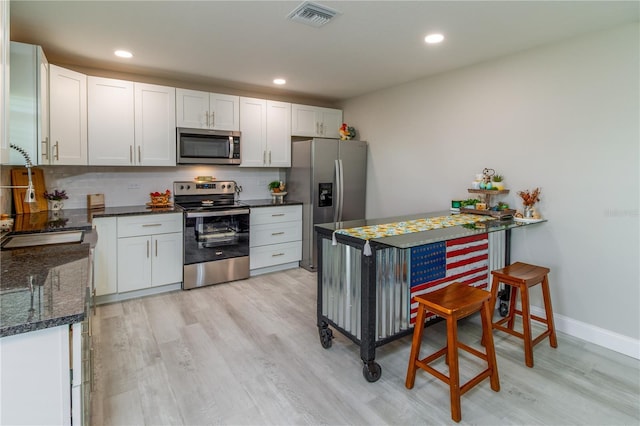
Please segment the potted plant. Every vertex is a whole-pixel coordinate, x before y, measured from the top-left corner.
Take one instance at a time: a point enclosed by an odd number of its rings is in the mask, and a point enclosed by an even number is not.
[[[55,211],[63,209],[63,204],[62,200],[68,199],[68,197],[65,190],[59,191],[57,189],[52,192],[44,191],[44,198],[47,199],[49,206],[49,210]]]
[[[501,175],[497,174],[492,177],[493,184],[493,188],[497,189],[498,190],[503,190],[504,188],[504,182],[503,184],[504,177]]]
[[[273,181],[268,184],[268,186],[269,190],[273,193],[278,193],[283,192],[285,188],[285,184],[281,181]]]

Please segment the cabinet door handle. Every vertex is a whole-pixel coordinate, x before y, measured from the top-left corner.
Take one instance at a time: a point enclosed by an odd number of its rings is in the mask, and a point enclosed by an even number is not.
[[[45,155],[46,160],[48,160],[50,159],[50,155],[49,150],[50,149],[49,144],[49,137],[46,137],[42,143],[44,145],[43,152],[44,157]]]
[[[59,143],[60,142],[56,141],[55,146],[55,152],[56,150],[55,159],[57,161],[59,161]]]
[[[211,127],[214,128],[215,128],[215,111],[213,111],[209,114],[211,114]]]
[[[268,164],[270,165],[272,160],[271,157],[271,150],[269,150],[269,162]]]
[[[266,164],[266,151],[263,151],[263,164],[267,165]]]
[[[271,255],[273,256],[271,257],[275,257],[284,256],[284,253],[276,253]]]
[[[282,235],[286,233],[284,232],[275,232],[271,234],[273,236]]]
[[[134,146],[130,145],[130,164],[134,163],[133,162],[133,147]]]
[[[141,146],[138,146],[138,163],[140,164],[142,163],[141,156]]]
[[[158,242],[159,241],[155,240],[155,257],[158,257]]]
[[[283,213],[279,213],[277,214],[272,214],[272,217],[278,217],[285,216],[285,214]]]
[[[210,123],[209,112],[207,111],[205,111],[206,123],[206,127],[210,127]]]
[[[142,227],[151,227],[162,226],[162,224],[158,223],[154,223],[156,224],[143,224]]]
[[[151,257],[150,256],[150,244],[148,239],[146,243],[147,253],[147,258]]]
[[[93,392],[94,388],[94,351],[93,347],[90,347],[89,351],[90,351],[89,367],[90,385],[90,391]]]

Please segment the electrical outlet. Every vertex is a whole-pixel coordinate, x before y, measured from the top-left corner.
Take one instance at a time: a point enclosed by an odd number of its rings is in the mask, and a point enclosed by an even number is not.
[[[128,190],[139,190],[140,188],[140,184],[138,183],[129,183],[127,187]]]

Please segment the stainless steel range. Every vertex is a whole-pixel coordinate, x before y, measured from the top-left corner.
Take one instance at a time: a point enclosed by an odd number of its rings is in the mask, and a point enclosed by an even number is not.
[[[210,182],[174,182],[174,203],[184,209],[184,263],[183,290],[241,279],[249,278],[249,208],[236,201],[236,183],[232,181],[214,181]]]

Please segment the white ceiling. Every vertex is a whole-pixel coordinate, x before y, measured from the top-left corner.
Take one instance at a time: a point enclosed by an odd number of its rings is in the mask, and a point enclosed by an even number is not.
[[[41,45],[51,62],[120,71],[270,93],[276,91],[337,101],[438,73],[499,57],[566,38],[639,20],[639,1],[317,1],[341,13],[324,27],[316,28],[287,20],[287,15],[303,0],[289,1],[92,1],[11,1],[11,39]],[[425,34],[436,31],[441,32],[447,37],[441,45],[429,46],[423,42]],[[112,53],[117,47],[131,50],[135,56],[129,60],[118,59]],[[285,77],[288,83],[283,88],[274,88],[273,77]]]

